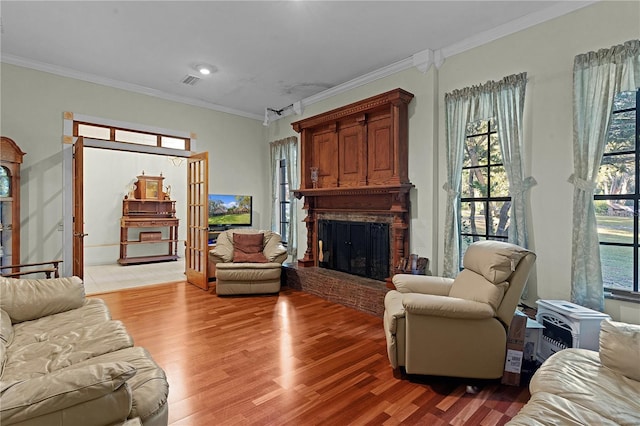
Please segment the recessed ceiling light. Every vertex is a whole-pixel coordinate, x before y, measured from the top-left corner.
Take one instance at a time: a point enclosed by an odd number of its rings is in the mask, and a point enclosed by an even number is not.
[[[206,64],[199,64],[195,66],[195,68],[200,74],[205,75],[209,75],[218,70],[215,66]]]

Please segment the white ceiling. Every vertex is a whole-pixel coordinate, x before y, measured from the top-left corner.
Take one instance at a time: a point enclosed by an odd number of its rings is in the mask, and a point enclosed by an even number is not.
[[[443,59],[473,47],[588,5],[594,1],[250,1],[1,1],[1,59],[5,62],[258,119],[263,118],[265,108],[281,109],[299,101],[303,107],[333,93],[418,64],[425,68],[429,58]],[[181,82],[188,74],[198,75],[194,68],[199,62],[215,65],[219,70],[190,87]]]

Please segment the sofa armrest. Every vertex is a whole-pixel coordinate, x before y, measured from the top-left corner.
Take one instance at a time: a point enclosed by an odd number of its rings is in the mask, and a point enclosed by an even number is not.
[[[397,290],[402,293],[413,293],[430,294],[444,296],[448,295],[454,279],[447,278],[421,275],[403,274],[397,274],[393,276],[392,281]]]
[[[27,380],[19,381],[2,382],[0,386],[0,423],[16,423],[62,410],[113,393],[126,383],[125,382],[136,374],[136,369],[128,362],[111,362],[73,368],[68,368]],[[123,417],[128,415],[130,406]]]
[[[495,317],[495,312],[489,304],[446,296],[411,293],[403,295],[403,303],[406,313],[410,314],[434,316],[463,319],[483,319]]]

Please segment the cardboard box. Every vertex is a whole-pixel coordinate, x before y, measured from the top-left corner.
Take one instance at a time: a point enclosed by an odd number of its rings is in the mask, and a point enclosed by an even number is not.
[[[522,366],[524,357],[524,352],[527,318],[528,317],[515,313],[508,330],[506,351],[505,366],[502,378],[501,383],[507,385],[520,386]]]

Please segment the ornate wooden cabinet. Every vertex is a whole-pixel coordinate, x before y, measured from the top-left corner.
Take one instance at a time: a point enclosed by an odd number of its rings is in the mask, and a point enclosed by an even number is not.
[[[125,265],[130,264],[177,260],[178,231],[179,219],[175,217],[175,201],[168,200],[126,199],[123,202],[123,214],[121,219],[120,256],[118,263]],[[144,244],[166,244],[166,251],[160,254],[128,256],[128,247]],[[163,235],[163,228],[168,235]]]
[[[308,213],[305,219],[307,230],[307,248],[304,258],[298,261],[301,266],[317,266],[318,234],[317,223],[319,217],[353,220],[371,219],[391,224],[390,271],[394,270],[402,258],[409,254],[409,191],[413,186],[408,179],[408,106],[414,95],[401,89],[397,89],[324,113],[292,123],[293,129],[300,133],[301,153],[301,186],[293,194],[298,198],[304,197],[304,208]]]
[[[23,161],[24,153],[12,139],[2,136],[0,143],[0,223],[0,265],[14,265],[20,263],[20,166]],[[17,268],[11,271],[3,270],[2,273],[18,272]]]

